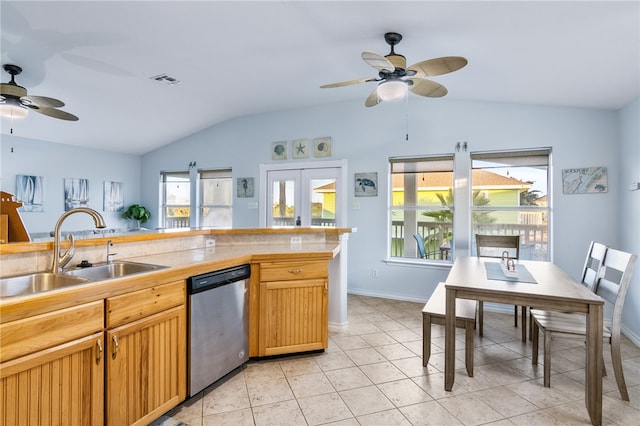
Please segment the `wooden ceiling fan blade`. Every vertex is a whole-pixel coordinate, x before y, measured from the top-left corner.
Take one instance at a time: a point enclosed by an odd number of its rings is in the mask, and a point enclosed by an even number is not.
[[[407,71],[414,71],[416,72],[415,76],[420,77],[424,77],[440,75],[456,71],[467,65],[467,58],[456,56],[451,56],[449,57],[445,57],[435,58],[417,63],[410,66]]]
[[[365,51],[361,53],[362,60],[370,66],[379,71],[385,71],[391,73],[395,70],[395,66],[384,56],[372,51]]]
[[[30,110],[55,118],[70,121],[78,121],[79,119],[78,117],[72,114],[68,113],[64,111],[53,108],[48,108],[34,108],[30,109]]]
[[[374,78],[359,78],[361,79],[356,79],[347,81],[328,84],[320,86],[320,88],[330,88],[341,87],[358,84],[371,81],[376,81],[376,79]]]
[[[29,103],[38,107],[45,108],[58,108],[64,106],[64,102],[54,98],[41,96],[32,96],[23,96],[20,100],[25,100]]]
[[[365,101],[365,106],[367,107],[371,107],[376,105],[382,102],[377,93],[377,86],[370,94]]]
[[[421,96],[430,97],[441,97],[446,95],[448,91],[444,86],[436,82],[429,80],[418,78],[411,78],[407,80],[412,81],[413,85],[409,85],[409,90],[413,93]]]

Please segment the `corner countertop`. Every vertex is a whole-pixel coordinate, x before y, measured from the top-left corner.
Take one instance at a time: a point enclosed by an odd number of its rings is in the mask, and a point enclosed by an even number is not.
[[[330,260],[340,252],[340,245],[336,243],[302,243],[304,244],[228,245],[125,258],[118,260],[148,263],[166,266],[168,268],[114,279],[85,283],[30,295],[4,298],[0,299],[0,323],[3,323],[82,304],[187,278],[192,276],[246,263],[254,263],[271,261],[320,260]]]

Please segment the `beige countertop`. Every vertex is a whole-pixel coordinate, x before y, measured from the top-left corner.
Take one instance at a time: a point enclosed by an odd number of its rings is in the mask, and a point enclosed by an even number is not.
[[[114,279],[85,283],[30,295],[4,298],[0,299],[0,323],[16,320],[113,296],[187,278],[192,276],[246,263],[270,261],[331,260],[341,251],[338,243],[304,243],[299,245],[283,244],[241,245],[228,245],[123,258],[117,259],[161,265],[169,268]]]

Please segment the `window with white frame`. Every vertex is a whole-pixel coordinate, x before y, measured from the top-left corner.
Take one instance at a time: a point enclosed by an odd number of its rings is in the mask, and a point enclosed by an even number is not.
[[[453,155],[404,158],[390,158],[391,181],[390,198],[390,258],[425,259],[431,261],[450,261],[452,257],[452,246],[454,227],[453,221],[454,161]]]
[[[207,170],[171,172],[161,172],[162,198],[162,226],[166,228],[182,228],[189,227],[194,223],[199,227],[216,227],[227,228],[232,226],[232,205],[233,193],[232,176],[230,168],[219,170]],[[199,189],[195,192],[193,188]]]
[[[549,181],[550,149],[545,149],[493,152],[470,153],[471,163],[472,198],[471,215],[471,254],[475,255],[475,234],[508,235],[520,235],[520,258],[530,260],[549,260],[549,223],[550,201],[548,197],[549,191]]]
[[[165,228],[182,228],[190,226],[190,217],[191,185],[189,171],[182,171],[178,172],[161,172],[162,201],[162,213],[163,217],[162,226]]]
[[[232,225],[232,211],[233,185],[231,171],[229,168],[222,170],[199,170],[200,193],[199,226],[204,227],[215,227],[230,228]]]

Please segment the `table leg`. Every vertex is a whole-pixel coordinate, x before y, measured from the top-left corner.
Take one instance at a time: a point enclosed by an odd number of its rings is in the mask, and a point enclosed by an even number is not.
[[[446,301],[445,334],[445,391],[451,391],[455,380],[455,351],[456,311],[456,293],[454,289],[446,288]]]
[[[585,401],[592,425],[602,425],[602,374],[603,370],[602,355],[603,346],[602,342],[603,324],[603,305],[591,304],[589,307],[589,312],[586,317],[586,336],[587,342],[585,382]]]

